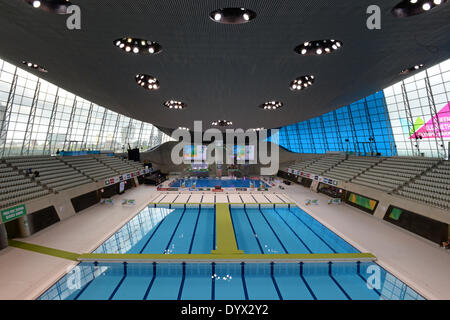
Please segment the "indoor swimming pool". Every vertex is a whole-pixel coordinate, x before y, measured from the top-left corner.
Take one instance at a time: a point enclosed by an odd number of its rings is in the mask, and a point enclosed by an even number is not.
[[[266,299],[270,300],[347,299],[378,300],[383,299],[423,299],[420,295],[375,263],[366,261],[360,262],[332,262],[327,260],[322,262],[250,262],[245,258],[246,254],[265,254],[356,253],[360,252],[295,205],[287,206],[234,206],[224,205],[232,226],[231,235],[236,241],[237,247],[243,251],[242,258],[235,262],[217,260],[211,251],[216,249],[216,239],[220,229],[216,222],[218,207],[189,207],[183,206],[172,208],[149,205],[133,218],[92,253],[99,254],[201,254],[209,256],[200,261],[179,260],[175,261],[141,262],[121,260],[114,262],[83,261],[42,295],[39,299],[96,300],[112,299],[163,300],[239,300]]]
[[[208,254],[215,249],[215,208],[165,208],[148,206],[143,210],[97,249],[93,253],[190,254]],[[238,248],[248,254],[297,254],[320,253],[355,253],[359,251],[296,206],[278,208],[230,208],[231,216]]]
[[[179,179],[171,183],[169,187],[175,187],[198,188],[213,188],[216,186],[220,186],[223,188],[269,188],[270,186],[266,183],[258,179],[225,179],[203,178],[198,179]]]
[[[215,263],[165,263],[159,264],[109,263],[89,263],[83,262],[67,274],[38,299],[43,300],[209,300],[416,300],[424,298],[395,277],[374,263],[274,263],[270,264],[258,263],[229,263],[225,264]],[[373,282],[370,277],[378,274],[379,278]]]

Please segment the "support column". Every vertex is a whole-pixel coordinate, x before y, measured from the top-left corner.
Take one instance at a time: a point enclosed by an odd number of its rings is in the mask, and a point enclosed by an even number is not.
[[[8,241],[6,228],[4,224],[0,224],[0,250],[6,248],[8,245]]]
[[[19,221],[17,221],[19,229],[19,234],[21,238],[25,238],[31,235],[30,227],[29,225],[28,216],[26,215],[16,219]]]

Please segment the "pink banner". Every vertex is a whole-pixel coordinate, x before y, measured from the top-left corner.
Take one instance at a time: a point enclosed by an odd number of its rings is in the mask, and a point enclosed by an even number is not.
[[[433,138],[437,137],[437,139],[441,137],[439,133],[439,127],[443,138],[450,137],[450,102],[444,108],[440,110],[436,116],[429,120],[426,124],[416,131],[416,136],[420,136],[424,139]],[[409,139],[414,139],[415,135],[413,134]]]

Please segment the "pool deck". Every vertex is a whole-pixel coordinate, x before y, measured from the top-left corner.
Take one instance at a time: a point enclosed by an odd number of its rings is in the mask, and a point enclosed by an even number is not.
[[[276,189],[276,193],[285,193],[288,197],[279,194],[275,195],[272,190],[263,194],[267,200],[274,203],[290,202],[295,201],[299,206],[334,232],[363,252],[372,252],[378,259],[378,263],[428,299],[450,299],[450,278],[448,274],[450,263],[450,252],[441,249],[438,245],[347,205],[327,205],[328,196],[314,193],[299,185],[285,186],[285,190]],[[95,205],[68,219],[53,225],[21,241],[70,252],[81,253],[91,252],[150,202],[163,202],[166,197],[174,203],[180,194],[160,194],[155,187],[141,186],[114,197],[115,205]],[[0,251],[0,299],[35,299],[75,265],[74,261],[15,247],[9,247]],[[216,203],[215,194],[193,194],[188,196],[188,203]],[[254,196],[260,192],[252,194],[244,193],[238,195],[242,201],[248,203],[256,202]],[[121,199],[136,199],[136,206],[123,206],[119,203]],[[305,206],[305,199],[319,199],[319,205]],[[229,202],[234,203],[236,193],[227,195]]]

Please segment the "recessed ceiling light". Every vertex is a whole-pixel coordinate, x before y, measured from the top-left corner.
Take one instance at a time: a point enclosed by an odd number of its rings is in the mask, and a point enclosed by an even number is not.
[[[180,101],[173,100],[169,100],[163,103],[163,105],[167,108],[171,109],[180,110],[186,108],[187,106],[186,104]]]
[[[233,123],[231,121],[225,120],[216,120],[218,121],[213,121],[211,124],[214,126],[224,127],[231,126]]]
[[[259,107],[265,110],[276,110],[282,107],[283,105],[283,103],[279,101],[268,101],[264,103]]]
[[[339,49],[342,45],[342,41],[331,40],[325,39],[327,40],[322,40],[308,41],[303,43],[299,45],[294,49],[296,53],[303,55],[326,55],[331,53]]]
[[[190,129],[186,127],[178,127],[179,130],[182,130],[189,131]]]
[[[67,14],[67,8],[72,5],[69,0],[23,0],[34,8],[48,12],[58,14]]]
[[[433,9],[448,1],[446,0],[403,0],[397,4],[391,11],[394,16],[399,18],[412,16],[424,13]]]
[[[256,17],[256,13],[251,10],[243,8],[223,8],[214,11],[209,14],[210,18],[214,21],[219,23],[228,24],[239,24],[246,23],[252,20]]]
[[[148,90],[152,90],[151,91],[159,89],[160,85],[158,80],[154,77],[150,75],[144,74],[139,74],[137,75],[136,75],[135,79],[138,85]]]
[[[424,67],[424,64],[419,64],[415,65],[411,67],[405,69],[400,72],[400,74],[405,75],[418,70]]]
[[[263,127],[259,128],[252,128],[248,130],[258,132],[262,130],[265,130],[265,128]]]
[[[292,81],[290,85],[290,89],[293,91],[302,90],[312,86],[315,80],[313,79],[316,78],[312,75],[304,75],[306,76],[301,76]]]
[[[136,54],[156,54],[162,52],[162,47],[157,42],[145,40],[137,38],[126,37],[114,40],[115,46],[123,50],[127,53],[131,51]]]
[[[22,61],[22,63],[28,67],[36,70],[40,72],[47,73],[48,71],[43,67],[37,64],[27,61]]]

